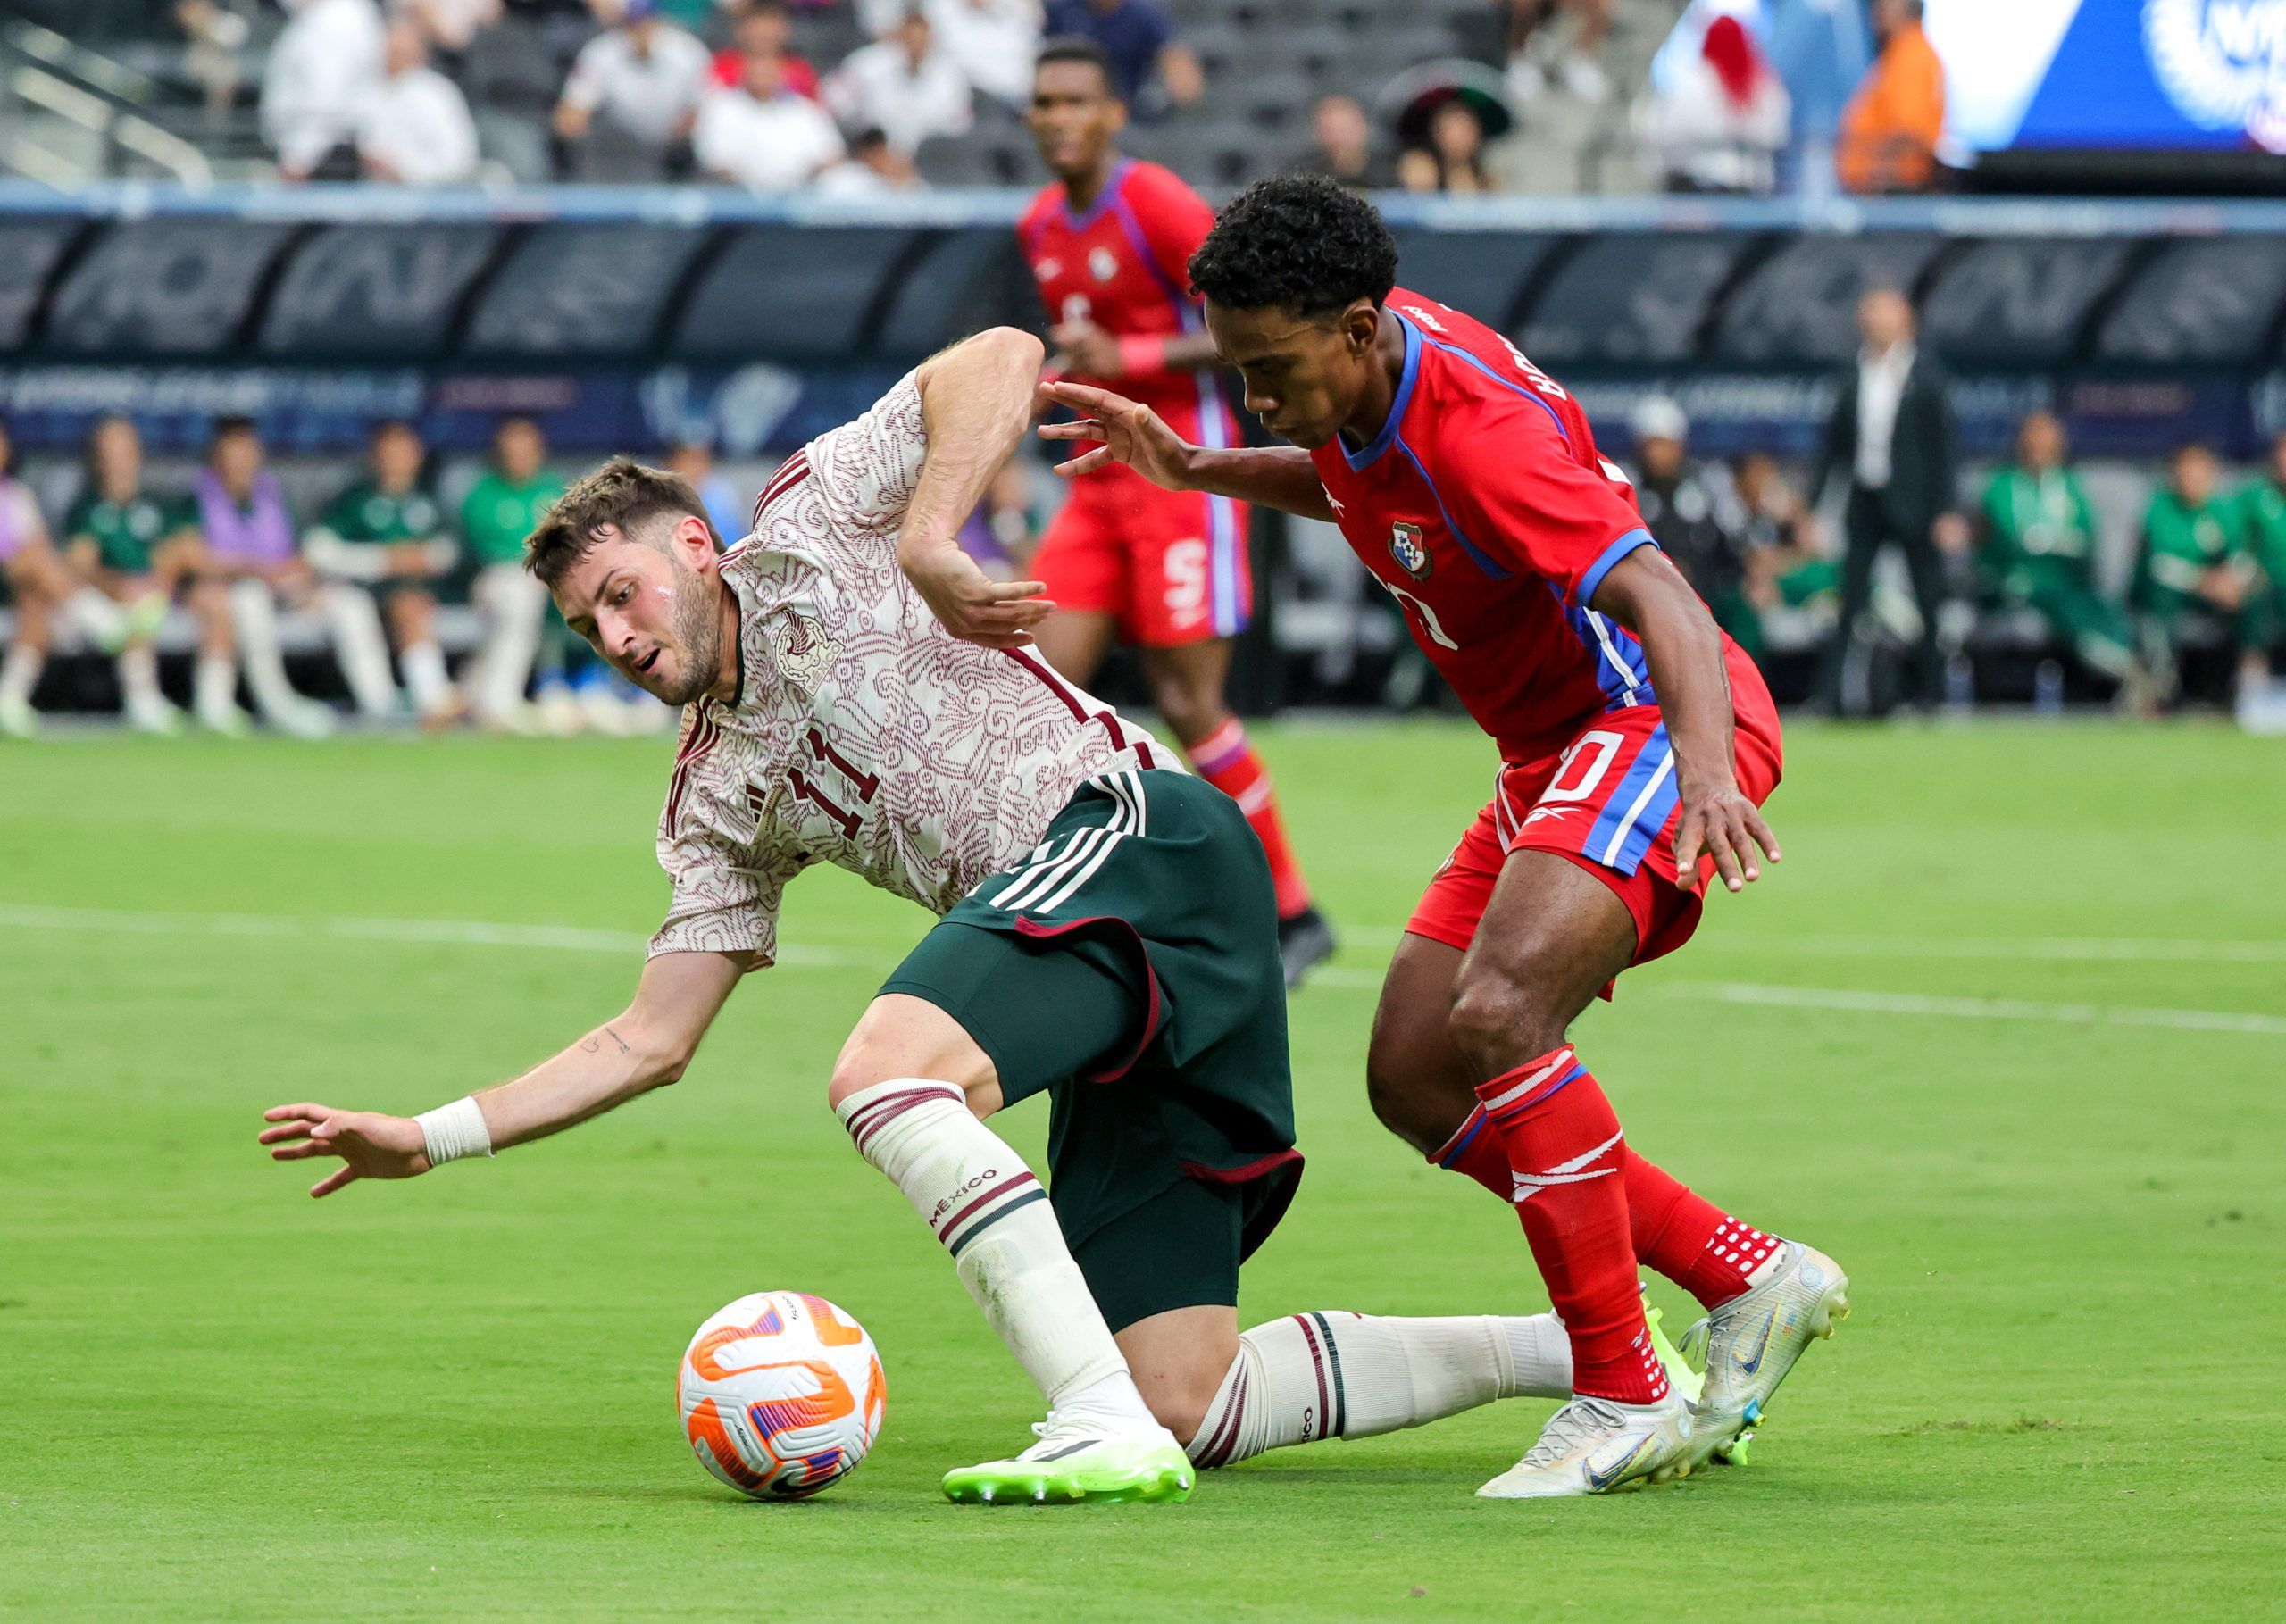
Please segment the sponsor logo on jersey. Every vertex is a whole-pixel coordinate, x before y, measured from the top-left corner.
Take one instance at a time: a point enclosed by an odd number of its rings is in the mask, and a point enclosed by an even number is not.
[[[812,695],[843,651],[839,643],[827,635],[816,620],[797,612],[788,612],[770,623],[769,633],[775,658],[773,663],[782,679],[805,695]]]
[[[1579,809],[1576,804],[1537,805],[1525,816],[1524,822],[1527,826],[1545,819],[1558,819],[1567,813]]]
[[[1408,304],[1398,307],[1402,312],[1431,330],[1441,334],[1449,331],[1439,319],[1429,311],[1417,304]]]
[[[1117,257],[1108,246],[1098,246],[1090,250],[1088,263],[1091,273],[1098,282],[1110,282],[1116,275],[1119,268]]]
[[[1391,554],[1399,566],[1416,580],[1425,579],[1431,572],[1433,559],[1422,538],[1423,533],[1421,525],[1400,521],[1394,524],[1389,545]]]
[[[1060,260],[1052,257],[1040,260],[1036,269],[1038,278],[1043,281],[1054,280],[1060,273],[1062,267]]]

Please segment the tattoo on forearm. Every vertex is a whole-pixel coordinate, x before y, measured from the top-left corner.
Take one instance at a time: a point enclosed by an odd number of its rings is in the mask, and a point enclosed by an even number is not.
[[[623,1056],[630,1052],[630,1047],[613,1029],[606,1025],[580,1042],[577,1046],[582,1053],[597,1054],[602,1052],[602,1039],[607,1036]]]

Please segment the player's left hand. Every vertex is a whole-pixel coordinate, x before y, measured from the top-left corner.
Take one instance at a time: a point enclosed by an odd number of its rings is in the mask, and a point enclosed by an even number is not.
[[[1025,646],[1034,641],[1030,629],[1055,611],[1055,604],[1040,596],[1046,585],[1038,581],[994,582],[958,545],[947,542],[925,548],[899,547],[899,565],[938,619],[955,637],[987,647],[1006,649]]]
[[[260,1133],[257,1143],[271,1146],[271,1154],[278,1162],[337,1155],[345,1163],[309,1189],[312,1197],[321,1198],[359,1178],[406,1178],[430,1170],[421,1124],[411,1119],[371,1112],[346,1112],[311,1102],[271,1108],[263,1119],[275,1125]]]
[[[1675,884],[1687,890],[1696,883],[1701,856],[1711,856],[1726,887],[1735,894],[1760,876],[1756,847],[1773,863],[1783,859],[1774,836],[1756,804],[1732,781],[1712,785],[1685,785],[1681,792],[1681,815],[1674,844],[1676,861]]]
[[[1125,370],[1116,338],[1105,329],[1088,320],[1076,320],[1057,324],[1050,329],[1050,337],[1056,347],[1047,364],[1053,371],[1101,379],[1117,377]]]

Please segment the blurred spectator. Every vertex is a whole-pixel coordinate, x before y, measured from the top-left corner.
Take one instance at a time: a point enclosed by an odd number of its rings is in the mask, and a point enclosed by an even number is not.
[[[2128,685],[2140,695],[2146,687],[2137,658],[2133,621],[2123,607],[2102,595],[2094,576],[2098,529],[2096,512],[2077,475],[2067,463],[2068,448],[2063,425],[2051,412],[2030,413],[2019,426],[2013,461],[1994,472],[1983,494],[1978,563],[1985,586],[2002,604],[2036,612],[2051,637],[2068,645],[2085,666]]]
[[[1842,379],[1809,491],[1814,506],[1835,475],[1848,471],[1840,617],[1827,653],[1823,697],[1837,713],[1841,710],[1844,669],[1859,618],[1871,602],[1874,563],[1882,550],[1894,545],[1905,556],[1921,621],[1915,653],[1917,703],[1932,708],[1944,697],[1939,612],[1945,600],[1943,553],[1960,554],[1969,542],[1966,523],[1955,510],[1958,440],[1944,372],[1933,357],[1916,351],[1915,312],[1902,292],[1877,287],[1860,299],[1858,322],[1864,345],[1856,365]]]
[[[1732,479],[1742,521],[1747,566],[1746,592],[1756,612],[1745,637],[1732,628],[1733,637],[1752,654],[1758,655],[1765,642],[1766,618],[1783,612],[1804,612],[1831,607],[1839,584],[1839,565],[1820,547],[1815,521],[1799,495],[1784,479],[1773,456],[1759,452],[1744,454],[1734,464]]]
[[[1153,106],[1150,91],[1156,87],[1172,105],[1188,106],[1197,102],[1204,92],[1204,77],[1196,55],[1174,36],[1172,21],[1152,0],[1048,0],[1043,29],[1047,36],[1087,37],[1102,46],[1110,59],[1116,92],[1130,106],[1147,114]]]
[[[373,0],[280,0],[292,16],[271,46],[264,65],[258,108],[262,137],[277,155],[281,175],[297,182],[338,170],[344,179],[355,172],[353,144],[358,113],[366,95],[381,79],[384,57],[383,21]]]
[[[127,720],[137,731],[170,735],[180,731],[181,715],[160,695],[154,637],[177,590],[196,578],[204,554],[188,504],[160,501],[141,489],[141,444],[134,423],[123,417],[105,416],[91,426],[86,446],[84,482],[61,528],[65,554],[74,575],[123,608],[126,624],[118,662]],[[243,719],[234,702],[235,679],[226,610],[219,593],[208,593],[197,605],[202,632],[198,687],[202,715],[216,716],[218,731],[243,730]],[[219,654],[219,673],[209,673],[205,661]]]
[[[852,53],[821,85],[821,97],[847,129],[880,128],[897,152],[909,157],[925,138],[965,133],[972,122],[972,89],[961,70],[937,44],[926,14],[917,7],[908,10],[891,35]]]
[[[1943,67],[1922,28],[1922,0],[1875,0],[1874,21],[1881,44],[1878,56],[1844,112],[1838,134],[1836,158],[1840,181],[1849,190],[1865,194],[1926,190],[1935,177],[1935,150],[1943,130],[1946,102]]]
[[[421,22],[401,18],[388,29],[385,77],[367,93],[357,121],[357,147],[363,175],[370,180],[422,186],[463,183],[473,178],[478,156],[477,131],[460,88],[428,65],[428,42]]]
[[[1321,97],[1312,111],[1313,148],[1293,166],[1299,171],[1323,175],[1355,191],[1389,190],[1397,185],[1396,165],[1376,150],[1366,114],[1358,102],[1349,95],[1336,93]]]
[[[435,584],[453,568],[456,554],[438,504],[421,484],[426,451],[413,426],[400,420],[376,424],[369,441],[369,475],[345,487],[304,538],[304,555],[327,584],[324,595],[346,679],[361,712],[371,720],[395,720],[403,712],[382,631],[382,614],[395,640],[413,706],[424,724],[439,725],[457,719],[464,707],[450,679],[436,633]]]
[[[182,62],[183,75],[201,88],[204,110],[210,120],[222,117],[233,104],[245,77],[245,52],[253,32],[246,17],[212,0],[178,0],[173,13],[188,41]]]
[[[1658,156],[1668,191],[1765,194],[1775,187],[1774,155],[1788,143],[1790,103],[1787,91],[1739,19],[1723,14],[1708,23],[1698,54],[1681,62],[1664,87],[1653,87],[1638,107],[1643,134]]]
[[[920,189],[923,187],[913,160],[896,151],[880,129],[871,127],[859,132],[850,144],[849,157],[822,171],[815,187],[821,196],[845,198],[875,197],[897,192]]]
[[[1758,641],[1758,617],[1746,593],[1746,521],[1728,474],[1717,464],[1704,464],[1687,456],[1689,421],[1678,404],[1664,396],[1652,396],[1639,403],[1631,417],[1637,467],[1634,482],[1638,507],[1654,540],[1706,602],[1721,626],[1745,643]]]
[[[392,20],[409,19],[421,23],[438,52],[453,61],[467,51],[479,35],[500,21],[504,14],[503,0],[388,0]]]
[[[974,87],[1011,107],[1021,109],[1029,104],[1034,62],[1041,38],[1041,13],[1038,0],[929,0],[926,12],[943,49]]]
[[[39,730],[30,701],[53,644],[56,621],[81,589],[53,545],[32,489],[14,475],[13,438],[4,423],[0,425],[0,581],[6,583],[16,611],[16,626],[4,657],[0,657],[0,736],[31,737]]]
[[[565,487],[545,468],[546,445],[537,422],[525,416],[505,417],[495,429],[493,466],[471,489],[461,506],[461,531],[478,570],[471,595],[486,624],[484,643],[463,678],[479,721],[488,728],[520,731],[528,724],[524,698],[549,606],[546,588],[522,567],[524,541]]]
[[[693,135],[694,155],[705,173],[761,192],[783,192],[805,187],[843,156],[843,142],[831,117],[815,103],[793,92],[784,82],[782,56],[760,51],[746,58],[743,82],[738,89],[711,89],[703,99]]]
[[[780,0],[755,0],[738,16],[733,27],[732,43],[714,54],[712,71],[715,85],[733,89],[743,84],[745,59],[757,54],[776,54],[780,59],[785,88],[811,100],[818,96],[819,77],[813,64],[791,50],[792,29],[790,15]]]
[[[1611,28],[1611,0],[1506,0],[1507,88],[1520,105],[1547,88],[1551,57],[1555,79],[1571,95],[1592,105],[1606,101],[1611,94],[1610,78],[1597,60]],[[1564,14],[1569,29],[1547,26]]]
[[[621,24],[590,40],[578,54],[553,116],[555,131],[565,142],[587,139],[600,121],[655,158],[673,166],[677,149],[689,136],[709,71],[708,54],[696,37],[658,18],[655,0],[628,0]]]
[[[272,726],[300,737],[321,737],[334,730],[331,711],[296,692],[285,676],[276,617],[281,598],[302,606],[318,596],[311,572],[296,550],[294,521],[276,478],[264,466],[264,450],[251,419],[225,417],[214,424],[207,465],[193,481],[199,521],[213,570],[224,580],[237,653],[260,715]]]
[[[752,527],[747,508],[731,481],[719,471],[712,446],[695,439],[678,442],[667,449],[664,462],[667,469],[683,479],[699,496],[720,544],[728,546],[745,537]]]
[[[2150,652],[2169,692],[2176,684],[2181,650],[2187,644],[2220,640],[2240,651],[2240,703],[2249,708],[2259,702],[2267,672],[2266,649],[2277,635],[2271,601],[2239,526],[2240,510],[2220,493],[2219,465],[2213,451],[2201,444],[2185,444],[2172,454],[2166,482],[2154,494],[2147,512],[2131,603],[2143,618]]]
[[[1489,193],[1494,189],[1482,159],[1486,131],[1478,112],[1467,98],[1456,94],[1442,101],[1429,116],[1424,143],[1408,147],[1397,159],[1397,178],[1406,189],[1416,192],[1467,195]]]
[[[2270,622],[2270,636],[2260,674],[2268,679],[2268,656],[2279,651],[2281,637],[2286,637],[2286,433],[2281,433],[2272,442],[2265,470],[2239,494],[2237,504],[2241,538],[2260,575],[2255,590],[2265,606],[2262,611]]]

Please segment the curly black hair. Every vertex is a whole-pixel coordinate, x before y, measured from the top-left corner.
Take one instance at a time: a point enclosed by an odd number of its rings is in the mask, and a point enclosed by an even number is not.
[[[1264,179],[1247,187],[1222,211],[1211,233],[1189,262],[1189,271],[1195,293],[1232,309],[1289,308],[1308,318],[1340,310],[1362,296],[1380,305],[1395,284],[1398,252],[1391,233],[1372,204],[1323,176],[1293,175]]]

